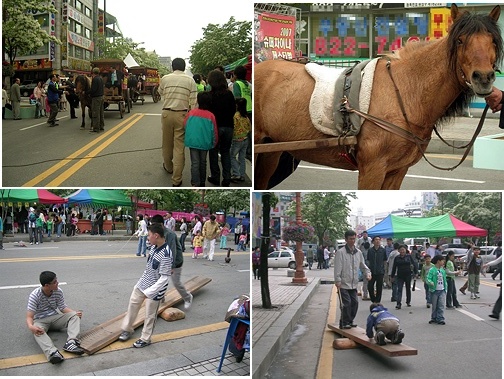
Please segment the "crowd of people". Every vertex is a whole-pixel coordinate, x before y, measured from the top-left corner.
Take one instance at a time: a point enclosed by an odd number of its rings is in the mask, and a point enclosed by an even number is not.
[[[359,240],[355,231],[350,230],[345,233],[345,245],[335,252],[334,261],[334,272],[335,284],[338,289],[342,306],[340,328],[347,329],[357,326],[354,321],[358,308],[358,296],[362,294],[362,300],[371,300],[370,313],[367,325],[367,334],[370,338],[374,335],[376,343],[383,345],[386,337],[394,343],[400,343],[404,335],[400,327],[398,318],[390,313],[382,304],[382,291],[383,287],[391,289],[391,301],[396,303],[396,310],[402,309],[403,286],[406,290],[406,306],[411,307],[411,291],[415,291],[416,279],[421,279],[424,283],[426,307],[431,309],[429,324],[446,325],[445,309],[460,308],[454,279],[463,272],[455,267],[455,257],[453,251],[443,255],[437,249],[427,249],[423,257],[424,261],[419,269],[418,248],[408,252],[408,246],[395,243],[388,237],[386,247],[381,247],[381,239],[378,235],[370,238],[365,231]],[[466,266],[469,277],[466,284],[472,299],[479,299],[479,276],[485,274],[485,268],[501,264],[502,254],[500,242],[496,260],[485,264],[479,255],[480,248],[469,242]],[[499,319],[501,310],[501,297],[500,295],[489,317]],[[359,277],[365,279],[361,292],[359,288]],[[465,288],[459,289],[465,296]],[[384,318],[383,325],[380,321],[385,314]]]
[[[204,187],[207,181],[217,186],[229,187],[232,182],[245,182],[245,160],[251,140],[251,117],[252,107],[251,83],[245,80],[247,72],[244,66],[235,67],[233,79],[226,79],[223,66],[219,66],[210,72],[205,79],[200,73],[191,77],[185,73],[185,61],[181,58],[175,58],[172,63],[173,72],[161,78],[159,90],[163,103],[161,123],[162,123],[163,169],[172,176],[172,185],[177,187],[182,185],[182,174],[185,163],[185,147],[189,148],[191,160],[191,185],[195,187]],[[206,173],[207,155],[210,167],[210,176]]]

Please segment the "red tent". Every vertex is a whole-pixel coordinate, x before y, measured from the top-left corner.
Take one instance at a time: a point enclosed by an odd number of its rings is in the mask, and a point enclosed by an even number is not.
[[[153,208],[153,204],[140,200],[138,200],[135,196],[131,196],[131,198],[132,202],[137,204],[137,208],[147,209],[151,209]]]

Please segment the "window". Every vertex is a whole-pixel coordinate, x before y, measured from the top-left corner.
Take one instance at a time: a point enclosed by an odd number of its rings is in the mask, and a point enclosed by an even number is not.
[[[87,39],[91,39],[91,30],[87,28],[85,28],[85,34],[84,34]]]
[[[75,32],[80,35],[82,35],[82,25],[78,23],[75,23]]]
[[[75,55],[73,55],[77,58],[82,59],[83,57],[83,49],[79,47],[75,46],[74,47]]]
[[[47,14],[42,14],[44,15],[38,15],[34,16],[36,20],[37,20],[41,27],[48,27],[49,25],[49,18]]]
[[[92,52],[88,50],[84,50],[85,55],[84,58],[86,60],[91,61],[92,59]]]
[[[91,9],[87,7],[85,7],[85,15],[90,18],[92,17]]]
[[[77,0],[76,1],[75,7],[78,11],[82,12],[83,5],[81,1]]]

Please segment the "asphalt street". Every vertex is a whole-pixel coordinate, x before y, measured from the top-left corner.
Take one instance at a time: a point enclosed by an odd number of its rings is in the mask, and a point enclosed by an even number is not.
[[[393,313],[400,318],[401,326],[405,333],[404,343],[417,349],[419,355],[393,358],[385,357],[367,348],[361,348],[346,350],[336,350],[331,346],[336,334],[326,328],[327,323],[334,323],[340,316],[335,287],[332,283],[319,285],[297,324],[291,333],[283,348],[275,357],[266,377],[273,379],[285,378],[296,379],[319,378],[373,378],[377,377],[421,379],[429,378],[501,378],[502,334],[502,323],[488,317],[499,294],[498,281],[493,281],[487,273],[487,278],[481,277],[480,299],[471,300],[469,295],[463,295],[458,291],[458,299],[463,308],[445,311],[446,325],[428,325],[431,309],[426,308],[422,282],[417,280],[416,289],[412,294],[412,307],[406,307],[403,294],[403,309],[395,310],[395,303],[390,302],[391,290],[383,289],[382,303]],[[361,327],[365,328],[370,302],[359,299],[359,309],[355,321]],[[322,279],[321,283],[333,281],[333,273],[330,269],[305,271],[307,276]],[[466,278],[461,277],[456,279],[458,289],[462,285]]]
[[[79,375],[122,367],[178,354],[220,357],[228,323],[223,321],[228,308],[236,296],[250,293],[250,260],[248,252],[232,252],[230,265],[224,262],[225,252],[218,249],[213,262],[201,259],[191,259],[191,248],[186,249],[182,276],[183,282],[197,275],[212,278],[211,282],[194,294],[193,304],[183,320],[171,322],[158,318],[155,328],[152,345],[141,349],[134,349],[130,344],[140,337],[141,328],[137,329],[129,342],[123,343],[117,342],[91,356],[85,355],[67,360],[58,366],[47,363],[26,325],[26,306],[29,293],[39,285],[38,278],[41,271],[48,270],[56,272],[60,286],[64,293],[68,306],[75,310],[82,310],[81,331],[86,331],[125,312],[131,291],[145,268],[145,258],[136,256],[136,239],[119,241],[58,241],[23,247],[15,247],[13,243],[4,243],[5,248],[0,259],[0,300],[2,304],[2,328],[0,332],[3,347],[0,351],[0,375]],[[61,349],[66,340],[66,333],[54,331],[50,333],[56,346]],[[183,309],[181,302],[176,307]]]
[[[139,102],[134,104],[130,114],[125,113],[123,120],[117,110],[117,105],[110,105],[111,111],[105,111],[105,131],[98,134],[89,134],[90,118],[86,115],[86,130],[81,130],[81,111],[77,110],[78,119],[70,119],[70,111],[58,113],[59,125],[55,127],[49,127],[46,123],[46,119],[6,120],[2,123],[2,180],[3,186],[27,186],[36,187],[45,186],[58,187],[62,186],[71,187],[107,187],[111,185],[125,187],[172,187],[171,175],[164,171],[162,166],[161,135],[161,103],[153,103],[152,98],[147,97],[143,105]],[[189,150],[186,149],[182,186],[191,187]],[[230,187],[251,187],[251,179],[252,171],[250,162],[246,159],[247,177],[245,182],[232,183]],[[207,157],[207,175],[210,172]],[[208,187],[215,186],[207,182]]]

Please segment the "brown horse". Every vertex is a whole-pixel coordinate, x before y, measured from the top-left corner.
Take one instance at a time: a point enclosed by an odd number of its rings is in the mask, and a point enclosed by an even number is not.
[[[74,90],[79,97],[82,113],[82,118],[81,129],[85,129],[85,109],[87,106],[90,119],[91,117],[91,98],[90,94],[91,84],[91,80],[88,76],[80,75],[76,77],[75,82],[76,89]]]
[[[500,6],[495,6],[488,16],[459,11],[456,5],[452,5],[451,12],[453,23],[446,37],[435,41],[409,43],[394,54],[379,60],[375,72],[368,114],[410,131],[419,138],[429,140],[435,125],[452,118],[467,106],[473,96],[485,97],[491,93],[495,75],[496,64],[502,60],[502,39],[497,22],[500,15]],[[314,88],[314,81],[306,71],[304,65],[294,62],[275,60],[257,63],[254,74],[254,144],[321,139],[329,137],[314,128],[309,115],[309,101]],[[356,154],[357,168],[343,157],[343,147],[334,147],[289,151],[295,159],[332,167],[359,171],[358,189],[399,189],[409,167],[418,162],[426,148],[426,143],[419,149],[415,143],[393,133],[389,132],[366,120],[363,124],[357,139]],[[255,166],[255,189],[267,189],[269,180],[275,172],[282,152],[257,154]],[[406,118],[401,110],[399,96],[404,104]],[[390,75],[387,71],[387,60],[390,60]],[[396,94],[395,84],[400,95]]]

